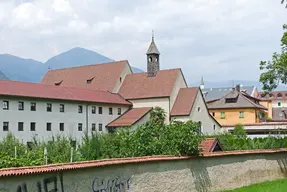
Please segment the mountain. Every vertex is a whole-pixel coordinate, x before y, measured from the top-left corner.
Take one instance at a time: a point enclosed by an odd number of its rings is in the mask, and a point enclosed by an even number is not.
[[[2,71],[9,79],[18,81],[35,82],[39,82],[42,77],[45,73],[47,69],[43,63],[30,59],[25,59],[11,55],[7,54],[0,54],[0,71]]]
[[[70,50],[55,56],[51,58],[46,62],[44,63],[30,59],[26,59],[11,55],[7,54],[0,54],[0,78],[8,78],[12,80],[28,82],[39,82],[48,70],[48,68],[55,69],[63,68],[72,67],[90,64],[99,64],[114,61],[107,57],[92,51],[82,48],[74,48]],[[137,68],[132,67],[133,72],[144,72]]]
[[[77,47],[70,50],[53,57],[50,59],[45,63],[49,68],[54,69],[65,68],[79,66],[98,63],[96,64],[111,62],[115,61],[111,59],[96,52],[82,48]],[[143,72],[143,71],[137,68],[133,67],[131,67],[134,73]]]
[[[0,72],[0,80],[8,80],[7,76],[1,71]]]

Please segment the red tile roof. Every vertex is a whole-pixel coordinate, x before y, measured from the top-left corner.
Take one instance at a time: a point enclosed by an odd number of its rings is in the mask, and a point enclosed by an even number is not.
[[[109,103],[127,105],[132,105],[128,101],[124,100],[120,95],[111,93],[107,91],[101,91],[79,88],[75,88],[58,86],[41,84],[21,82],[5,80],[0,80],[0,95],[18,96],[34,98],[56,99],[63,100],[80,101],[84,101],[102,103]]]
[[[200,148],[202,153],[204,154],[208,153],[213,152],[214,149],[217,144],[219,145],[222,152],[222,149],[220,145],[219,144],[219,143],[218,139],[214,138],[207,138],[203,140],[200,144]]]
[[[258,99],[265,100],[287,100],[287,91],[274,91],[270,93],[259,92],[258,95]]]
[[[125,61],[120,61],[101,64],[88,65],[84,66],[67,68],[61,69],[51,70],[46,73],[41,82],[42,84],[46,84],[51,85],[59,84],[59,86],[73,87],[82,88],[87,88],[97,90],[109,91],[113,91],[114,87],[115,87],[116,83],[120,81],[120,76],[124,68],[128,65],[128,61],[124,60]],[[86,82],[90,80],[90,84]]]
[[[144,108],[133,108],[129,110],[121,116],[116,119],[107,125],[107,127],[117,127],[130,126],[134,124],[146,115],[152,108],[150,107],[146,107]]]
[[[181,69],[177,69],[161,70],[157,72],[156,76],[152,77],[148,77],[147,73],[141,73],[131,74],[127,75],[119,91],[119,92],[124,98],[129,99],[139,99],[143,98],[162,97],[169,97],[171,94],[178,76],[181,72]]]
[[[178,94],[175,102],[171,111],[171,116],[182,116],[189,115],[191,111],[197,95],[199,90],[199,88],[197,87],[192,87],[190,88],[181,88]]]
[[[169,161],[184,160],[196,158],[195,156],[177,156],[164,155],[160,156],[154,156],[136,157],[130,158],[110,159],[100,160],[86,161],[70,163],[56,164],[47,165],[41,166],[35,166],[15,168],[6,168],[0,169],[0,177],[28,175],[45,173],[72,170],[91,168],[100,167],[111,165],[130,164],[139,163],[152,162]],[[265,154],[282,153],[286,153],[287,149],[279,149],[257,150],[250,150],[232,151],[228,151],[213,153],[207,153],[201,155],[205,158],[212,157],[228,156],[232,156],[252,154]]]

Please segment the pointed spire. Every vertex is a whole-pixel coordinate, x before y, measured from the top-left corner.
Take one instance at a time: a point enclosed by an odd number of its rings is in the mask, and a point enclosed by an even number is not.
[[[204,89],[204,80],[202,75],[201,78],[200,89]]]
[[[152,40],[150,45],[146,54],[148,55],[151,54],[155,54],[160,55],[160,52],[158,50],[154,40],[154,32],[152,29]]]

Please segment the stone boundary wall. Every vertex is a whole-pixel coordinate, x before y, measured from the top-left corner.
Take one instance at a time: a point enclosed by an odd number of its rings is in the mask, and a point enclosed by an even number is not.
[[[287,149],[273,150],[239,151],[210,153],[197,157],[191,157],[183,156],[179,157],[171,156],[159,156],[117,159],[81,162],[63,164],[18,168],[0,169],[0,192],[50,192],[54,191],[61,192],[110,192],[117,191],[154,192],[170,192],[214,191],[237,188],[255,183],[287,177]]]

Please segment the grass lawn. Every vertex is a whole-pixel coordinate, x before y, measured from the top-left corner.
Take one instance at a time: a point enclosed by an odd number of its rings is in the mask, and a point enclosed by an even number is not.
[[[244,187],[237,189],[225,191],[223,192],[287,192],[287,179],[282,179],[274,181],[273,181],[256,184],[245,187]]]

